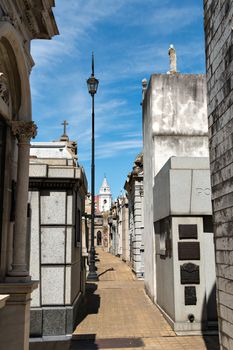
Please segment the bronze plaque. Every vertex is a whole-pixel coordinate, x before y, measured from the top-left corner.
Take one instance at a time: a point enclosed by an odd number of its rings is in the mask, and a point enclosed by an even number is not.
[[[179,234],[179,239],[197,239],[197,225],[195,224],[182,224],[178,226]]]
[[[213,233],[213,219],[211,215],[207,215],[209,216],[204,216],[203,219],[203,226],[204,232],[208,232]]]
[[[199,242],[178,242],[178,259],[181,260],[200,260],[200,246]]]
[[[196,294],[196,287],[192,286],[188,287],[185,287],[185,305],[196,305],[197,301]]]
[[[191,263],[186,263],[188,264],[183,264],[180,268],[181,284],[200,284],[199,270],[199,266]]]

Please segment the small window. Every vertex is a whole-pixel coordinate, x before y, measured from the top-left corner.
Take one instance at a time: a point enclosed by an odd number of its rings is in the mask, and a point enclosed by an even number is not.
[[[105,205],[107,202],[107,200],[105,198],[103,202]]]
[[[104,192],[106,192],[106,188],[104,188]]]

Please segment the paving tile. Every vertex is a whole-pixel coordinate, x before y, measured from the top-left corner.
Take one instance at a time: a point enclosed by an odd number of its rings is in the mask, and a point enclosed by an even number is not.
[[[72,350],[84,349],[88,350],[101,349],[120,349],[171,350],[188,350],[192,349],[199,350],[219,350],[218,341],[218,337],[184,336],[177,336],[168,324],[158,309],[152,302],[145,293],[143,281],[136,279],[129,266],[116,257],[99,249],[97,251],[99,260],[97,264],[99,278],[99,282],[87,284],[87,293],[85,303],[80,311],[78,319],[78,324],[73,335]],[[130,347],[130,338],[138,346]]]

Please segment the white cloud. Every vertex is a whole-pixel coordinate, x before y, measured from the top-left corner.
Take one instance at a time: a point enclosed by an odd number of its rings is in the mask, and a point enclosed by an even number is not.
[[[142,147],[142,142],[139,138],[135,140],[123,140],[119,141],[107,142],[97,146],[96,149],[96,155],[97,159],[106,158],[111,158],[125,151],[132,151],[136,154],[138,150],[138,149]]]

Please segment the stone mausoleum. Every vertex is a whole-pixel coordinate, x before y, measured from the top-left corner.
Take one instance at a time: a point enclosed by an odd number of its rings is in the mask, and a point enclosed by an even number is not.
[[[79,304],[85,292],[86,262],[82,252],[86,250],[86,240],[82,230],[85,226],[81,224],[85,210],[85,197],[87,189],[87,183],[84,170],[77,162],[77,146],[75,142],[70,142],[65,133],[59,142],[32,142],[30,153],[30,166],[29,173],[30,177],[28,202],[29,201],[28,216],[31,238],[30,273],[34,279],[39,281],[39,288],[32,293],[31,312],[31,336],[34,337],[67,335],[72,334],[75,324]]]
[[[129,174],[125,183],[124,188],[125,188],[128,201],[128,228],[129,246],[130,264],[135,275],[139,278],[144,278],[144,236],[143,238],[144,230],[144,201],[143,178],[143,155],[141,152],[136,158],[134,162],[132,171]]]
[[[211,232],[204,232],[202,215],[211,216],[210,202],[206,213],[202,211],[203,205],[200,194],[195,210],[191,206],[187,214],[187,207],[194,204],[184,191],[188,188],[190,195],[194,195],[190,190],[194,185],[194,190],[197,190],[194,183],[196,181],[195,166],[199,171],[199,178],[200,184],[208,179],[206,166],[198,168],[198,164],[202,162],[201,158],[207,159],[209,155],[208,148],[207,106],[206,95],[206,79],[204,75],[196,74],[182,74],[177,72],[176,65],[176,52],[172,45],[169,49],[170,63],[170,71],[166,74],[152,74],[148,85],[143,79],[143,99],[142,103],[143,117],[144,188],[144,241],[146,254],[145,259],[145,287],[146,291],[153,301],[165,309],[175,329],[178,322],[183,322],[181,315],[185,309],[186,320],[183,330],[194,332],[198,322],[200,331],[202,321],[206,321],[206,312],[205,303],[201,306],[202,301],[209,293],[211,286],[204,286],[205,266],[213,266],[214,254],[207,254],[204,260],[205,243],[211,245]],[[167,165],[167,182],[162,186],[157,184],[160,178],[158,173],[166,171],[164,167],[170,158],[175,157],[188,157],[186,162],[172,160]],[[200,282],[184,283],[185,279],[179,276],[184,270],[184,275],[188,270],[199,271]],[[175,191],[180,199],[173,202],[174,210],[173,214],[176,218],[169,212],[170,197]],[[195,314],[190,304],[184,305],[191,302],[196,303],[203,310],[203,317],[200,310]],[[170,288],[165,285],[163,279],[159,279],[157,274],[161,275],[164,268],[167,274],[166,281]],[[188,174],[181,185],[179,177],[174,179],[180,171]],[[193,225],[191,231],[196,236],[188,237],[190,231],[185,225]],[[209,183],[204,189],[201,185],[201,191],[209,191],[210,187]],[[196,211],[197,219],[190,218]],[[183,228],[185,232],[186,238],[182,238]],[[176,272],[172,270],[172,265],[177,268]],[[176,169],[178,161],[181,169]],[[169,300],[169,304],[165,306],[165,300]],[[171,237],[166,240],[167,232]],[[179,233],[179,225],[183,225],[181,230]],[[187,246],[188,255],[184,255]],[[179,283],[176,287],[173,282]],[[163,217],[160,216],[163,209]],[[192,258],[195,251],[195,259]],[[166,293],[170,293],[170,299]]]
[[[53,15],[52,8],[55,4],[53,0],[48,1],[32,0],[34,1],[20,0],[9,1],[4,0],[0,2],[0,302],[1,306],[0,313],[0,349],[16,350],[29,350],[29,328],[31,292],[37,287],[38,283],[33,281],[29,274],[29,252],[27,222],[28,179],[29,163],[30,139],[36,136],[36,126],[32,121],[31,99],[29,78],[34,62],[30,52],[31,41],[35,39],[50,39],[59,32]]]
[[[209,158],[205,157],[171,157],[154,178],[154,222],[156,265],[157,304],[177,334],[186,334],[190,332],[201,332],[205,330],[217,330],[216,291],[216,279],[212,215]]]

